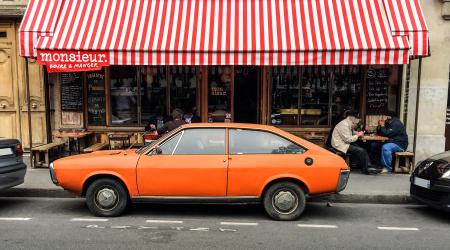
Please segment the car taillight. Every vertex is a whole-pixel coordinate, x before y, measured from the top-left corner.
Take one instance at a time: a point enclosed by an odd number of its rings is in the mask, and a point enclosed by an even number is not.
[[[22,156],[24,152],[21,144],[17,144],[16,146],[16,150],[14,151],[16,151],[16,155],[18,156]]]

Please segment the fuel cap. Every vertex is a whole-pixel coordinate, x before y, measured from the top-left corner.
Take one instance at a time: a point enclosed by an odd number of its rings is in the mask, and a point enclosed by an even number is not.
[[[313,159],[309,157],[305,159],[305,164],[309,166],[311,166],[313,163]]]

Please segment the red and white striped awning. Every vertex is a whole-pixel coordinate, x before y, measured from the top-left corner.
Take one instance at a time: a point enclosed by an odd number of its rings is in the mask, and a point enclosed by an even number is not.
[[[110,64],[119,65],[323,65],[356,64],[407,64],[411,56],[428,56],[428,31],[420,5],[418,0],[127,0],[31,0],[20,28],[20,55],[30,57],[36,57],[39,51],[80,51],[109,53]]]

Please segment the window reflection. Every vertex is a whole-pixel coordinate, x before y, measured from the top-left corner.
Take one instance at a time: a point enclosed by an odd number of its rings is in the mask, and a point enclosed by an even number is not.
[[[208,78],[208,118],[209,122],[231,122],[231,90],[232,72],[231,67],[227,66],[216,66],[212,67],[209,67]]]
[[[196,108],[197,92],[197,76],[196,67],[175,66],[169,68],[170,95],[170,104],[171,110],[177,108],[183,110],[185,114],[191,114],[196,115],[197,106]]]
[[[301,68],[301,80],[300,80],[302,88],[300,101],[301,105],[301,125],[317,126],[318,125],[329,125],[328,117],[329,111],[329,92],[332,76],[331,68],[324,66],[314,66],[310,67],[305,67]]]
[[[110,70],[111,92],[111,108],[112,112],[111,116],[112,124],[115,125],[138,125],[138,116],[137,112],[138,102],[137,74],[135,66],[111,66]]]
[[[143,124],[151,123],[159,127],[163,125],[167,108],[166,103],[167,80],[166,67],[162,66],[159,67],[149,66],[147,67],[143,67],[141,71],[142,76],[141,91],[141,108],[142,112],[141,115],[141,119]]]

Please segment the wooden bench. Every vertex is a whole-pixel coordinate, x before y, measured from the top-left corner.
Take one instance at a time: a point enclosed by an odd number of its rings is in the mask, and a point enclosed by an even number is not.
[[[32,168],[39,167],[48,167],[51,162],[59,158],[63,155],[65,144],[64,142],[55,142],[43,145],[32,148],[31,152],[33,157],[33,161]]]
[[[393,170],[394,173],[410,173],[413,169],[412,165],[413,163],[414,157],[414,153],[410,152],[397,152],[394,154],[395,158]]]
[[[96,143],[88,147],[83,150],[84,153],[91,153],[96,151],[101,150],[110,146],[109,145],[108,143]]]

